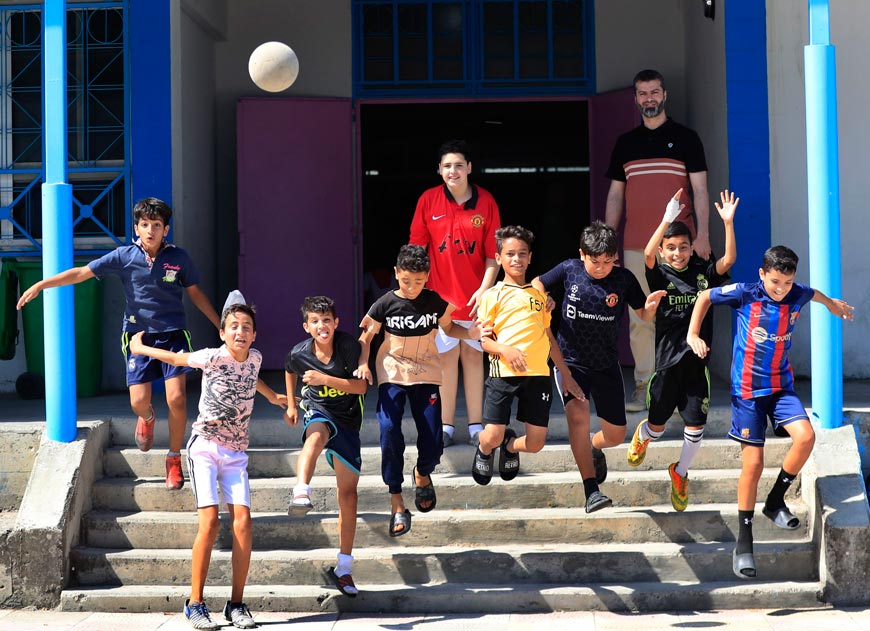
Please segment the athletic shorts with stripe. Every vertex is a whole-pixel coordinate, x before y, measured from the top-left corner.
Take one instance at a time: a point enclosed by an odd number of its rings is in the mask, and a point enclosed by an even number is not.
[[[706,364],[692,352],[688,352],[673,366],[654,373],[648,386],[648,395],[649,407],[648,420],[651,425],[663,426],[672,415],[675,409],[679,410],[681,416],[687,426],[701,426],[706,424],[710,397],[710,383],[709,374]]]
[[[187,443],[186,452],[189,474],[197,508],[220,505],[222,497],[225,504],[251,506],[249,479],[247,470],[248,460],[248,453],[233,450],[223,446],[219,443],[194,433]]]
[[[128,386],[152,382],[158,379],[170,379],[195,370],[187,366],[176,366],[164,363],[145,355],[130,354],[129,347],[130,340],[134,334],[124,331],[121,340],[122,352],[125,358],[127,382]],[[142,340],[144,345],[173,352],[192,352],[189,331],[181,329],[160,333],[145,333]]]
[[[795,421],[802,420],[809,420],[806,411],[795,392],[788,390],[783,390],[770,395],[747,399],[732,395],[732,426],[727,436],[744,444],[764,446],[768,419],[774,430],[775,435],[783,437],[788,435],[785,426]]]
[[[329,438],[324,448],[325,457],[331,468],[335,469],[335,458],[339,459],[345,466],[359,476],[361,469],[361,442],[359,432],[343,427],[317,410],[312,410],[305,413],[302,440],[304,445],[308,427],[314,423],[322,423],[326,425],[329,431]]]
[[[621,369],[618,363],[614,363],[611,367],[599,370],[569,365],[572,376],[584,392],[585,396],[594,403],[597,416],[613,425],[623,426],[627,424],[624,399],[625,395]],[[558,390],[565,406],[574,397],[570,393],[563,394],[562,376],[558,370],[554,368],[554,375]]]
[[[549,421],[549,413],[552,395],[552,382],[549,376],[517,377],[487,377],[485,384],[485,396],[483,412],[483,420],[485,424],[509,425],[513,398],[518,399],[517,414],[517,421],[547,428]]]

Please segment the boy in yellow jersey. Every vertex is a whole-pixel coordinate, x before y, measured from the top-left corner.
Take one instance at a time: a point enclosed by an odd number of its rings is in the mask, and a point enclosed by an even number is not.
[[[546,296],[526,282],[526,272],[530,262],[534,234],[520,226],[505,226],[496,231],[496,262],[504,269],[505,279],[482,294],[477,318],[483,325],[492,327],[492,332],[481,338],[482,348],[490,355],[490,371],[486,381],[483,417],[485,428],[479,435],[480,441],[473,460],[472,475],[477,484],[487,485],[492,477],[494,449],[500,447],[498,470],[503,481],[515,478],[519,471],[519,452],[535,453],[543,448],[546,438],[552,389],[548,360],[550,356],[559,370],[567,368],[550,329],[550,315],[546,308]],[[509,426],[513,398],[518,398],[517,420],[525,423],[526,434],[519,438]],[[575,382],[571,394],[581,400],[586,399]]]

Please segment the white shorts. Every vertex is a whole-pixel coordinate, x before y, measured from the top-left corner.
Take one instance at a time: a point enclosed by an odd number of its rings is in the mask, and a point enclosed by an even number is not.
[[[250,508],[250,489],[247,469],[248,457],[246,453],[229,449],[212,440],[193,434],[187,444],[188,469],[197,508],[220,505],[221,496],[225,504],[242,505]]]
[[[451,337],[445,334],[443,330],[439,327],[436,337],[436,346],[439,353],[445,353],[457,347],[461,340],[476,350],[482,352],[483,350],[480,344],[479,340],[460,339]],[[465,321],[453,320],[454,323],[464,328],[468,329],[475,323],[472,321]]]

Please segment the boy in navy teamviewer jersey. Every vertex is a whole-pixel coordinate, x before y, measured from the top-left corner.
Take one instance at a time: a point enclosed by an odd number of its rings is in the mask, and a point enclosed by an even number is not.
[[[752,525],[758,485],[764,466],[764,445],[767,420],[770,419],[776,433],[785,432],[793,440],[776,481],[768,495],[762,513],[781,528],[794,530],[800,526],[800,521],[787,508],[783,497],[812,452],[815,438],[813,429],[805,410],[794,391],[793,373],[788,358],[793,329],[803,306],[812,300],[821,303],[835,316],[852,321],[853,308],[842,300],[829,298],[821,292],[794,282],[798,260],[797,254],[785,246],[773,246],[765,252],[757,283],[737,283],[704,291],[697,297],[686,341],[699,357],[704,358],[710,348],[699,336],[701,324],[711,304],[732,306],[737,313],[737,328],[734,340],[731,376],[732,384],[732,426],[728,436],[742,444],[742,469],[738,484],[738,512],[740,521],[737,542],[733,555],[733,571],[740,578],[748,579],[757,576],[753,550]]]

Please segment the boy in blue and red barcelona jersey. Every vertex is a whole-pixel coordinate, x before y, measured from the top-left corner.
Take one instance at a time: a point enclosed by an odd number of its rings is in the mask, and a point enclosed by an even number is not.
[[[842,300],[829,298],[821,292],[794,282],[798,261],[797,255],[786,246],[773,246],[764,253],[759,282],[730,284],[701,292],[696,301],[686,341],[699,357],[704,358],[710,349],[699,335],[702,322],[711,304],[731,306],[737,312],[737,328],[733,346],[732,372],[732,426],[728,436],[742,444],[742,469],[738,484],[738,512],[740,521],[737,542],[733,555],[733,572],[740,578],[747,579],[756,577],[756,566],[753,554],[752,524],[758,484],[764,467],[764,446],[766,425],[769,418],[777,435],[788,435],[792,442],[776,481],[768,495],[762,512],[780,528],[792,530],[800,527],[800,521],[787,508],[783,497],[808,458],[814,445],[815,435],[807,414],[794,391],[794,377],[788,358],[793,330],[803,306],[812,300],[821,303],[835,316],[851,321],[853,308]]]

